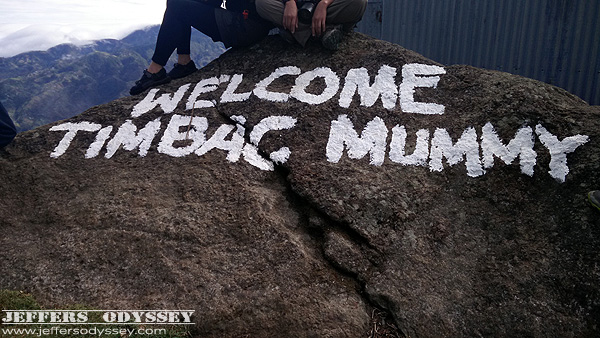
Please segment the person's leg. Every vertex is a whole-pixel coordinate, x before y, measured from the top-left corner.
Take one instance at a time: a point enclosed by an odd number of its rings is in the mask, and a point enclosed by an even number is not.
[[[327,13],[326,30],[321,37],[321,43],[326,49],[333,50],[337,50],[342,40],[345,33],[352,31],[356,23],[360,21],[366,9],[367,4],[367,0],[337,0],[328,7]]]
[[[347,26],[351,28],[361,20],[367,6],[367,0],[336,0],[327,8],[327,25],[342,25],[346,28]]]
[[[193,27],[210,37],[215,41],[220,41],[220,36],[215,17],[215,7],[207,3],[188,0],[168,0],[167,7],[158,36],[155,50],[152,60],[156,65],[164,66],[175,49],[177,49],[177,54],[182,55],[184,59],[189,58],[190,50],[191,27]]]
[[[281,0],[256,0],[255,4],[258,14],[264,19],[270,22],[279,27],[281,27],[283,23],[283,17],[284,5]]]
[[[180,54],[178,51],[178,59],[177,63],[181,65],[185,65],[192,61],[191,58],[190,54]]]
[[[360,21],[366,9],[367,4],[367,0],[335,0],[327,9],[327,26],[343,25],[344,29],[350,31],[355,24]],[[284,5],[281,0],[256,0],[256,7],[260,16],[276,25],[282,29]],[[293,36],[303,47],[312,34],[310,25],[299,23],[299,26]]]
[[[8,144],[13,140],[17,133],[16,128],[7,111],[4,107],[0,101],[0,147],[3,147]]]
[[[136,95],[148,89],[168,82],[173,78],[179,78],[188,75],[197,70],[190,58],[190,42],[192,26],[216,41],[220,40],[219,32],[215,18],[215,7],[208,2],[203,2],[188,0],[168,0],[166,9],[158,36],[154,54],[151,63],[142,76],[130,90],[130,95]],[[176,66],[169,74],[163,69],[174,50],[177,49],[178,61],[184,62],[180,67]]]
[[[261,17],[277,26],[281,30],[283,30],[283,15],[285,6],[281,0],[256,0],[255,4],[258,13]],[[293,34],[294,39],[303,46],[304,46],[311,35],[311,29],[310,25],[304,24],[298,21],[298,27]]]

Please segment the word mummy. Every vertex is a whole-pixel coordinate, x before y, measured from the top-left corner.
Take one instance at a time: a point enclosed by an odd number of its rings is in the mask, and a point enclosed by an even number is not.
[[[521,172],[533,177],[537,154],[534,148],[535,143],[534,130],[530,127],[523,127],[517,131],[513,139],[506,144],[498,136],[492,124],[488,122],[481,129],[480,138],[473,127],[466,128],[457,141],[453,141],[446,129],[437,127],[432,135],[428,129],[421,129],[416,132],[416,144],[412,154],[405,154],[407,133],[404,126],[393,126],[388,158],[394,163],[412,166],[424,166],[435,172],[443,171],[443,159],[451,166],[464,161],[466,166],[468,176],[477,177],[485,174],[486,170],[493,167],[496,157],[509,166],[518,156]],[[380,166],[384,163],[389,132],[382,118],[376,117],[368,123],[359,135],[347,115],[340,115],[337,120],[332,121],[326,151],[327,161],[338,164],[345,150],[350,159],[361,159],[369,154],[370,164]],[[549,175],[559,182],[564,182],[569,171],[567,163],[567,154],[574,152],[578,147],[588,142],[589,136],[579,135],[567,137],[561,141],[540,124],[535,126],[535,134],[550,154]]]

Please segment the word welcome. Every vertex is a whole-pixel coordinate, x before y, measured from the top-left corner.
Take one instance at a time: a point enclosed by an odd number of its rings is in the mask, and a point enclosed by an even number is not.
[[[242,102],[247,100],[253,95],[263,100],[274,102],[287,102],[291,97],[303,103],[315,105],[322,104],[333,98],[340,90],[340,78],[334,71],[327,67],[321,67],[302,73],[300,68],[293,66],[275,68],[273,73],[264,79],[258,82],[252,91],[241,93],[235,93],[243,80],[243,74],[225,75],[202,80],[196,84],[186,103],[186,109],[215,107],[217,102],[213,100],[198,99],[201,95],[215,91],[224,83],[229,83],[220,97],[219,103]],[[370,77],[367,69],[363,68],[350,69],[347,73],[339,97],[339,105],[345,108],[349,107],[354,96],[358,93],[361,106],[372,107],[380,97],[384,108],[391,110],[395,108],[398,101],[403,112],[428,115],[435,114],[443,114],[445,107],[435,103],[415,102],[414,97],[415,89],[420,87],[425,88],[436,88],[441,76],[446,73],[443,67],[433,65],[415,64],[407,64],[402,67],[402,81],[397,87],[396,82],[397,68],[383,65],[379,70],[372,84],[370,84]],[[166,93],[156,98],[159,88],[151,89],[144,99],[134,107],[131,116],[135,118],[150,111],[159,105],[166,114],[173,112],[190,88],[192,84],[184,84],[173,94]],[[296,76],[295,85],[291,87],[289,93],[271,91],[268,86],[283,76]],[[320,78],[324,80],[325,86],[319,94],[306,92],[308,87],[313,81]]]

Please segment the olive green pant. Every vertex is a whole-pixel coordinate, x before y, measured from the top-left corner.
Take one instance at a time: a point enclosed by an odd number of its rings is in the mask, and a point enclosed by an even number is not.
[[[350,31],[356,23],[360,21],[366,9],[367,4],[367,0],[334,0],[327,9],[327,15],[326,24],[328,27],[336,25],[342,25],[345,30]],[[263,18],[271,22],[282,29],[283,21],[283,17],[285,5],[281,0],[256,0],[255,3],[258,14]],[[312,34],[311,25],[298,22],[298,27],[292,36],[303,46],[304,46]]]

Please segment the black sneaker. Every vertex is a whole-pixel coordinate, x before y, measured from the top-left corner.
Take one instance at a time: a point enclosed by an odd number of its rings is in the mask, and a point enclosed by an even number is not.
[[[175,63],[174,67],[168,74],[168,76],[172,79],[177,79],[185,77],[197,71],[197,68],[194,62],[191,59],[191,61],[186,64],[187,65],[182,65],[178,63]]]
[[[153,74],[145,70],[140,80],[136,81],[135,85],[130,89],[130,95],[136,95],[141,93],[145,91],[146,89],[158,86],[159,85],[167,83],[171,80],[168,76],[164,68],[157,73]]]
[[[323,34],[321,38],[321,42],[324,48],[328,49],[333,51],[338,50],[340,44],[343,38],[343,32],[340,26],[335,26],[327,29]]]
[[[596,190],[597,191],[592,191],[588,193],[588,198],[590,202],[592,205],[593,206],[599,210],[600,210],[600,191]]]

